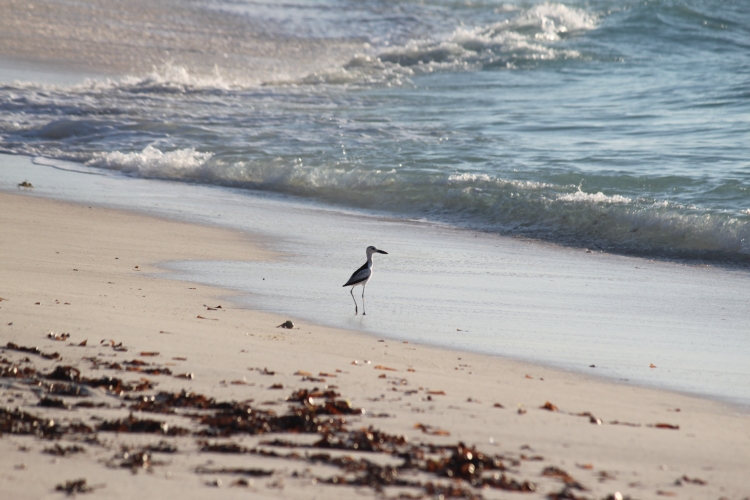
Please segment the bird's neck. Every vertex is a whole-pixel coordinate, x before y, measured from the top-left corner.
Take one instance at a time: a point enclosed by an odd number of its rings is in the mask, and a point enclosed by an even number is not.
[[[373,264],[372,255],[373,254],[368,254],[367,257],[367,267],[370,268],[371,268]]]

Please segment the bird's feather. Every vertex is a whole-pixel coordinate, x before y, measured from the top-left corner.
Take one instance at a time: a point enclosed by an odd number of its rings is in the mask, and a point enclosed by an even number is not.
[[[365,263],[356,271],[352,275],[345,285],[343,287],[355,285],[369,278],[371,274],[371,269],[369,268],[367,263]]]

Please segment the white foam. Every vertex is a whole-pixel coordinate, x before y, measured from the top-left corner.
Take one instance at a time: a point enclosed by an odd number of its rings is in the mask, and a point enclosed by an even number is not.
[[[3,90],[35,91],[45,93],[78,93],[82,94],[108,92],[115,90],[127,92],[180,93],[216,90],[220,91],[241,90],[257,86],[260,82],[248,79],[234,79],[227,76],[216,66],[211,74],[201,74],[193,72],[182,66],[167,62],[159,66],[153,66],[149,72],[143,75],[127,75],[117,79],[105,78],[86,78],[83,82],[70,85],[48,84],[35,82],[15,81],[11,84],[4,84],[0,86]]]
[[[593,30],[596,26],[598,21],[596,16],[579,9],[569,7],[565,5],[556,3],[544,3],[533,7],[523,13],[515,22],[517,27],[534,27],[539,31],[535,34],[535,38],[553,41],[559,40],[562,34],[566,33]]]
[[[401,65],[422,68],[427,67],[429,71],[437,69],[474,69],[488,64],[493,65],[504,61],[508,67],[514,65],[516,60],[547,60],[580,57],[578,51],[555,47],[567,34],[586,31],[596,28],[597,17],[582,10],[555,3],[544,3],[520,12],[516,17],[488,25],[471,28],[458,27],[447,37],[441,40],[412,40],[402,46],[387,49],[380,54],[379,60]]]
[[[459,174],[452,174],[447,177],[447,184],[480,184],[484,183],[486,187],[490,188],[495,187],[509,187],[526,191],[533,191],[555,189],[560,189],[562,186],[535,181],[517,180],[512,180],[495,177],[487,174],[463,173]]]
[[[485,182],[489,182],[495,179],[486,174],[462,173],[460,174],[453,174],[448,177],[448,183],[466,183]]]
[[[587,193],[579,190],[573,193],[561,194],[557,196],[557,200],[566,202],[600,204],[628,204],[632,202],[632,199],[621,195],[606,195],[601,192],[593,193]]]
[[[175,178],[182,179],[203,175],[206,162],[214,155],[209,152],[204,153],[198,152],[193,148],[187,148],[167,152],[163,152],[153,146],[149,145],[140,152],[124,153],[118,151],[107,153],[100,153],[86,163],[87,166],[116,170],[126,173],[144,177]]]
[[[496,66],[514,68],[522,61],[541,61],[582,57],[579,52],[557,46],[562,39],[570,34],[591,30],[597,26],[598,17],[583,10],[555,3],[544,3],[522,11],[514,7],[498,10],[507,16],[510,12],[511,18],[487,25],[471,27],[459,26],[448,36],[411,40],[400,46],[387,47],[376,53],[354,55],[345,66],[330,68],[312,73],[300,81],[305,84],[332,84],[339,85],[380,83],[388,86],[409,84],[413,75],[442,71],[474,71],[486,66]]]
[[[579,52],[553,46],[567,34],[594,29],[597,22],[597,17],[582,10],[556,3],[544,3],[525,10],[506,8],[502,15],[512,17],[497,23],[470,28],[459,26],[447,37],[412,40],[401,46],[387,48],[379,53],[355,54],[346,65],[329,67],[315,71],[300,79],[296,77],[284,79],[281,73],[271,80],[276,84],[334,84],[338,85],[383,83],[387,85],[401,85],[409,83],[409,78],[415,74],[439,71],[463,71],[480,69],[484,65],[503,65],[514,68],[518,60],[549,60],[580,57]],[[229,91],[256,87],[264,82],[248,74],[241,78],[231,77],[215,65],[211,74],[197,73],[168,60],[143,75],[132,75],[117,79],[89,79],[73,85],[44,85],[16,82],[12,85],[22,91],[32,88],[49,91],[63,89],[67,92],[96,92],[107,91],[181,93],[212,90]]]

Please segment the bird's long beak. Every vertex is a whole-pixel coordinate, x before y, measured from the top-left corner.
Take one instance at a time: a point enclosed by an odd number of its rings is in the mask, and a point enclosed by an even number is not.
[[[377,250],[377,253],[385,254],[389,254],[388,253],[382,250]]]

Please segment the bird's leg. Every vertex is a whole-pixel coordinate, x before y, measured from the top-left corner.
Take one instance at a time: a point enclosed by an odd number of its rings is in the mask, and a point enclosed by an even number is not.
[[[362,302],[363,300],[363,316],[366,315],[365,304],[364,296],[365,290],[365,285],[363,285]]]
[[[355,304],[355,315],[359,314],[358,313],[358,307],[356,301],[356,300],[353,295],[353,288],[355,287],[351,287],[350,292],[352,296],[353,300]]]

